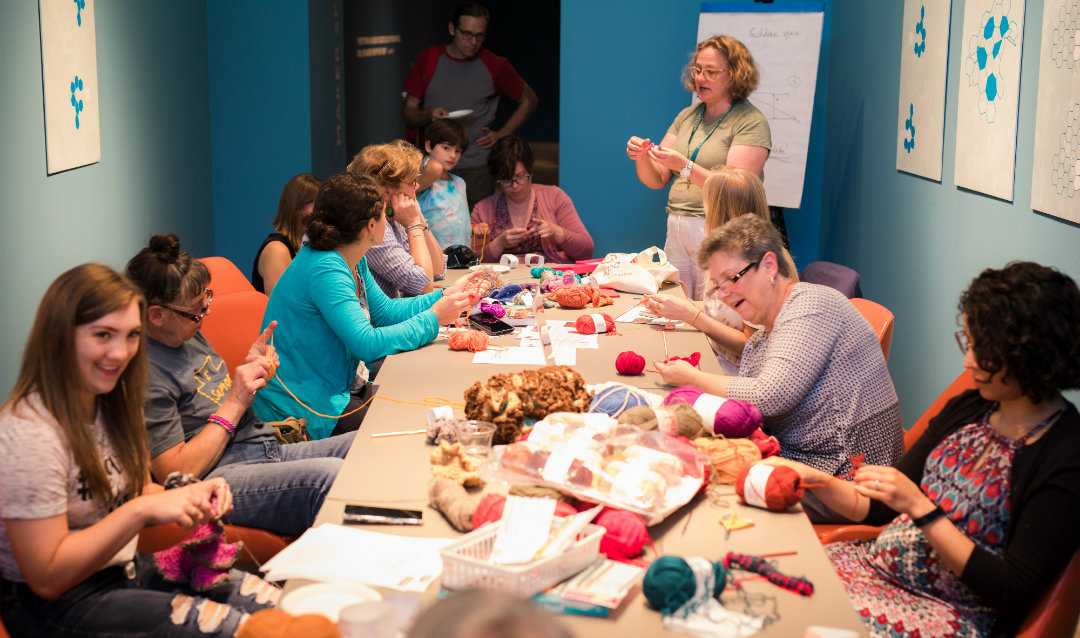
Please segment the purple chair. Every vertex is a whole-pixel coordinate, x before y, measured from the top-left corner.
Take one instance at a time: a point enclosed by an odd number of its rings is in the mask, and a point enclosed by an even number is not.
[[[859,274],[854,270],[846,266],[832,262],[818,261],[809,264],[802,269],[799,274],[801,281],[829,286],[839,291],[850,299],[862,297]]]

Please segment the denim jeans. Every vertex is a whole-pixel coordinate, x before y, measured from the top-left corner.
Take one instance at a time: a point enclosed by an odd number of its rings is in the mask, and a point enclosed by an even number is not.
[[[248,615],[260,609],[274,606],[280,597],[280,589],[252,575],[238,570],[231,570],[231,581],[200,595],[168,583],[156,572],[150,555],[138,555],[130,568],[115,566],[101,570],[54,600],[39,599],[26,584],[5,583],[2,613],[4,626],[13,638],[24,636],[56,636],[66,638],[106,638],[135,636],[194,637],[232,636]]]
[[[299,535],[311,526],[355,436],[354,432],[321,440],[281,445],[274,440],[230,444],[214,469],[205,478],[224,477],[233,492],[234,510],[225,516],[225,523],[255,527],[286,535]]]

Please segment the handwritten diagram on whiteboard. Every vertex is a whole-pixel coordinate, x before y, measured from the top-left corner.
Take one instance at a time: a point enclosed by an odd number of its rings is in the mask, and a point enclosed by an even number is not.
[[[699,20],[698,43],[715,35],[728,35],[741,41],[748,49],[759,69],[760,81],[758,88],[748,100],[761,111],[769,121],[773,146],[764,168],[765,180],[764,184],[770,205],[793,208],[798,208],[801,204],[820,48],[823,19],[823,4],[814,2],[774,5],[731,5],[703,3]]]
[[[965,5],[961,71],[959,77],[955,181],[956,185],[1009,201],[1013,200],[1013,187],[1024,12],[1024,0],[968,0]]]
[[[901,62],[897,136],[896,169],[941,181],[947,70],[951,8],[951,0],[905,0],[901,44]]]
[[[1034,147],[1031,208],[1080,223],[1080,0],[1046,0],[1044,8]]]

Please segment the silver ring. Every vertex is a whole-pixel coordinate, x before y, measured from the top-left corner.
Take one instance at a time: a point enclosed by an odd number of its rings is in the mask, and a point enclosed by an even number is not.
[[[875,478],[874,484],[875,490],[880,490],[880,481],[876,479]]]

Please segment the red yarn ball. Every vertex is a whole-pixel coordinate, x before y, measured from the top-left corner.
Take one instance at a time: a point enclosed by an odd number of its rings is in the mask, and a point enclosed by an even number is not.
[[[786,466],[775,466],[760,464],[755,464],[744,469],[738,476],[735,483],[736,492],[742,502],[747,504],[766,508],[772,511],[783,511],[802,500],[804,489],[801,478],[795,470]]]
[[[625,351],[618,355],[615,362],[615,366],[618,373],[624,375],[639,375],[644,371],[646,363],[644,357],[637,353],[632,351]]]
[[[644,521],[640,515],[623,510],[611,508],[605,508],[597,517],[594,522],[607,530],[600,542],[600,552],[612,559],[624,562],[637,557],[643,552],[645,544],[649,539]]]
[[[489,493],[483,496],[474,512],[472,521],[475,529],[479,529],[482,525],[500,520],[502,516],[506,501],[506,496],[501,494]],[[561,501],[555,504],[555,516],[566,517],[572,516],[578,513],[574,507],[567,503]]]
[[[613,318],[609,315],[602,313],[596,313],[594,314],[588,314],[579,316],[575,323],[575,329],[580,334],[593,334],[598,332],[615,333],[615,324]],[[603,329],[601,330],[596,321],[596,314],[603,319]]]
[[[779,455],[781,451],[781,447],[776,437],[766,435],[760,428],[750,434],[747,438],[757,446],[761,452],[762,459],[775,455]]]

